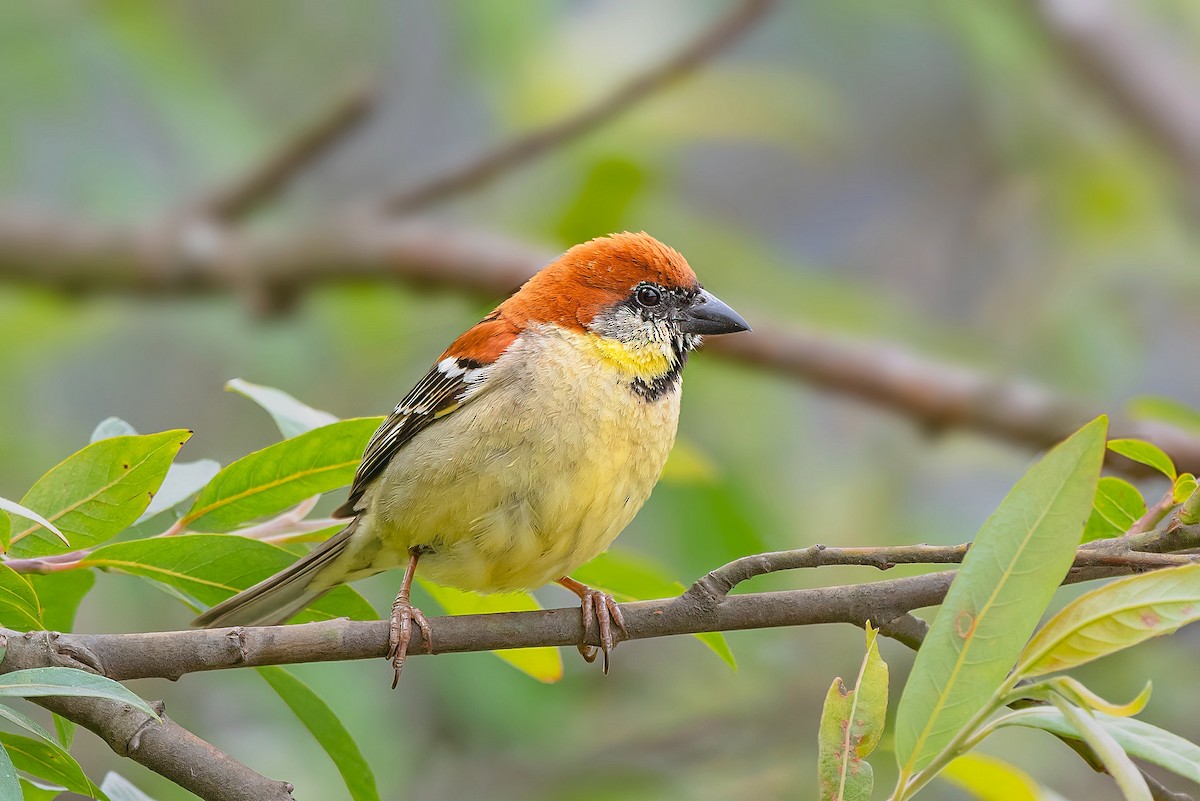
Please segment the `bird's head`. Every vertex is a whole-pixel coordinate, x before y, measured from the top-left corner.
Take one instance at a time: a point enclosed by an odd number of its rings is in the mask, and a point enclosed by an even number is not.
[[[687,353],[698,344],[702,335],[730,333],[749,330],[749,325],[737,312],[703,288],[682,254],[644,233],[620,233],[576,245],[536,275],[502,307],[505,314],[520,318],[527,324],[547,323],[583,334],[602,356],[638,378],[649,380],[680,368]]]

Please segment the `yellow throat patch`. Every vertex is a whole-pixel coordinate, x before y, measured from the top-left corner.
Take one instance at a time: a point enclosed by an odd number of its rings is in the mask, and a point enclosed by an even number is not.
[[[634,345],[589,333],[584,335],[594,349],[603,359],[631,377],[651,380],[665,374],[670,370],[673,355],[669,345],[661,344]]]

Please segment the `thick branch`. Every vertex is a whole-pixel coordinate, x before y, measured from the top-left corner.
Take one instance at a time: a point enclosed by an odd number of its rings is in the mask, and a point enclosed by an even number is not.
[[[570,116],[504,144],[444,173],[386,199],[382,204],[387,212],[399,215],[408,214],[461,193],[484,185],[502,173],[525,164],[600,127],[649,97],[692,73],[760,20],[773,0],[740,0],[730,14],[720,19],[670,58],[648,71],[637,75],[594,104]]]
[[[268,238],[211,229],[196,237],[185,228],[166,240],[160,231],[111,229],[59,218],[11,213],[0,213],[0,279],[76,292],[111,291],[153,295],[256,292],[294,294],[322,284],[361,280],[399,281],[420,286],[446,287],[496,298],[511,292],[551,258],[552,254],[496,236],[425,224],[396,224],[369,218],[344,219],[324,227]],[[754,319],[756,332],[711,340],[705,349],[720,357],[770,370],[898,412],[933,430],[961,428],[1039,448],[1056,443],[1096,414],[1095,410],[1027,383],[1007,380],[926,359],[894,346],[844,339],[795,327],[785,329]],[[1173,427],[1150,421],[1115,422],[1114,435],[1149,439],[1168,452],[1181,470],[1200,472],[1200,438]],[[1121,459],[1121,467],[1132,472],[1140,469]]]
[[[292,801],[291,784],[266,778],[193,734],[166,716],[161,701],[153,704],[160,716],[160,721],[127,705],[103,699],[47,697],[32,699],[35,703],[88,729],[101,738],[118,755],[132,759],[207,801]],[[75,646],[56,642],[57,635],[42,633],[23,635],[7,632],[8,644],[15,647],[5,655],[1,669],[5,672],[49,665],[94,669],[90,655]]]

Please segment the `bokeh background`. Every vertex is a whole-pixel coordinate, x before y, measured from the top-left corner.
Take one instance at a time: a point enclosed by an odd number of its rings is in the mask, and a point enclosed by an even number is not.
[[[1012,0],[1000,2],[801,0],[778,3],[738,39],[684,78],[585,134],[405,220],[519,243],[549,254],[610,230],[647,230],[684,252],[706,284],[756,324],[801,325],[832,337],[886,345],[998,376],[1030,380],[1118,415],[1145,394],[1200,403],[1195,354],[1200,328],[1195,205],[1200,104],[1200,6],[1188,0]],[[0,220],[23,214],[129,230],[185,217],[199,198],[246,173],[350,86],[370,84],[373,110],[236,227],[237,236],[286,236],[456,166],[510,138],[577,112],[676,51],[735,5],[731,2],[328,3],[324,2],[72,2],[0,3]],[[607,679],[568,652],[565,680],[542,686],[486,654],[412,659],[395,693],[385,664],[336,664],[297,669],[334,705],[372,763],[384,797],[416,799],[798,799],[815,797],[816,722],[829,681],[857,670],[863,634],[848,626],[730,634],[736,673],[690,637],[622,646]],[[391,281],[349,281],[266,302],[249,290],[158,298],[17,276],[0,249],[0,495],[16,499],[49,467],[84,444],[99,419],[116,414],[143,431],[193,427],[184,457],[230,461],[278,438],[262,410],[221,388],[234,376],[277,387],[344,418],[385,413],[452,338],[500,299]],[[1029,448],[977,433],[931,431],[848,396],[702,355],[688,367],[681,433],[689,465],[663,484],[615,548],[658,563],[685,584],[737,555],[822,542],[841,544],[959,543],[968,539],[1034,456]],[[266,774],[294,782],[299,799],[342,799],[346,790],[318,746],[256,677],[235,671],[138,685],[184,725]],[[1098,693],[1126,699],[1154,677],[1148,721],[1200,737],[1196,634],[1185,632],[1079,671]],[[135,577],[102,574],[78,621],[78,630],[119,632],[185,626],[190,613]],[[1004,732],[986,745],[1069,798],[1118,799],[1117,790],[1046,734]],[[95,778],[115,767],[161,801],[188,796],[82,733],[76,751]],[[755,580],[750,589],[868,581],[873,573],[847,567]],[[1120,84],[1140,58],[1171,67],[1142,75],[1180,119],[1157,119],[1154,94]],[[882,642],[897,697],[912,657],[899,644]],[[361,587],[383,609],[399,578],[384,575]],[[1087,48],[1100,42],[1121,68],[1108,75]],[[890,787],[890,754],[874,757],[879,784]],[[931,800],[963,797],[942,784],[925,792]],[[565,591],[541,591],[548,605],[569,605]],[[1129,41],[1105,42],[1112,19]]]

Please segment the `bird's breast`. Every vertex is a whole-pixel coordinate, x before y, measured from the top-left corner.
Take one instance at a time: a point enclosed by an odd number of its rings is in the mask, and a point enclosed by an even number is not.
[[[484,592],[534,588],[564,575],[606,549],[641,507],[658,480],[675,437],[679,406],[679,389],[651,399],[635,391],[628,371],[596,356],[585,335],[554,329],[526,333],[497,361],[480,395],[421,433],[403,448],[369,492],[368,527],[385,545],[379,559],[401,562],[411,546],[422,545],[433,549],[420,563],[421,574],[437,582]]]

